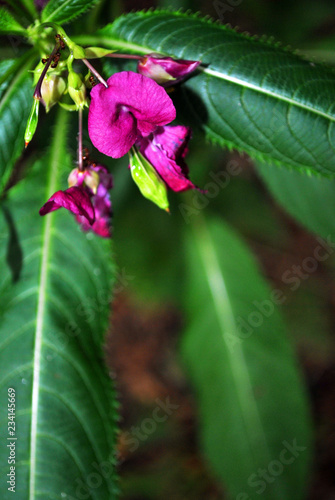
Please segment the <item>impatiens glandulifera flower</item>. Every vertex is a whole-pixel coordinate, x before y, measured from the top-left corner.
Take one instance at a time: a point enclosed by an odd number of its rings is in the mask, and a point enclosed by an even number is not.
[[[176,118],[176,112],[171,99],[163,88],[154,81],[139,74],[130,71],[113,74],[107,81],[108,87],[98,84],[91,91],[91,101],[88,119],[88,129],[90,138],[94,146],[101,152],[114,158],[118,158],[126,154],[139,138],[148,136],[159,126],[166,125]]]
[[[92,226],[90,226],[85,218],[79,215],[76,218],[85,232],[91,230],[100,236],[106,238],[111,237],[110,222],[112,214],[112,208],[109,191],[113,186],[113,182],[112,177],[104,166],[100,165],[92,165],[86,169],[86,175],[84,178],[81,176],[82,172],[78,172],[78,183],[85,187],[90,194],[95,213],[95,220]],[[97,175],[99,180],[97,187],[95,181]],[[73,171],[70,176],[74,176]]]
[[[178,59],[174,59],[170,57],[163,57],[155,54],[151,54],[143,57],[139,60],[137,68],[139,73],[154,80],[165,87],[173,85],[181,81],[198,67],[200,63],[199,61],[193,61]]]
[[[141,154],[135,147],[132,147],[129,154],[130,158],[130,162],[129,166],[133,180],[137,185],[143,196],[150,200],[159,207],[169,212],[169,204],[167,196],[167,190],[166,185],[159,176],[154,168]]]
[[[39,212],[42,216],[63,207],[75,214],[83,217],[92,225],[95,220],[95,212],[88,192],[81,187],[73,186],[64,191],[58,191],[52,195],[49,199],[41,208]]]
[[[166,126],[158,128],[151,134],[148,137],[142,138],[137,142],[137,146],[144,157],[150,162],[167,185],[172,190],[178,192],[196,188],[196,187],[188,178],[188,168],[184,160],[188,150],[188,144],[191,134],[191,128],[183,126]]]
[[[104,166],[94,164],[82,171],[75,169],[69,174],[69,183],[70,187],[66,190],[56,192],[43,206],[39,211],[40,215],[44,215],[62,207],[66,208],[76,215],[76,219],[84,231],[91,230],[100,236],[107,238],[111,236],[110,230],[111,208],[110,196],[108,190],[112,188],[112,177]]]

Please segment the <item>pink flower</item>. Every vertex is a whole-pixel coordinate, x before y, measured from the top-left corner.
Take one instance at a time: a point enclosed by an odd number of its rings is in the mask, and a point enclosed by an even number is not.
[[[136,73],[128,71],[114,74],[107,80],[108,89],[101,84],[96,85],[91,91],[91,102],[89,110],[88,125],[89,135],[94,146],[101,152],[114,158],[118,158],[126,154],[135,143],[139,137],[146,137],[158,127],[168,124],[176,118],[176,112],[171,99],[163,88],[152,80]]]
[[[99,183],[95,192],[89,188],[91,199],[95,212],[95,220],[92,226],[89,225],[86,218],[79,214],[77,214],[76,219],[80,223],[83,230],[87,231],[91,230],[100,236],[106,238],[111,237],[110,222],[112,214],[112,207],[109,192],[108,192],[113,186],[112,176],[108,172],[106,168],[100,165],[97,166],[93,165],[88,169],[98,174],[99,178]]]
[[[58,191],[51,196],[47,202],[43,205],[39,211],[40,215],[42,216],[63,207],[75,214],[83,217],[89,224],[93,224],[95,219],[95,213],[89,194],[83,189],[77,186],[73,186],[64,191]]]
[[[83,171],[75,169],[69,174],[69,183],[71,187],[64,191],[59,191],[52,195],[39,211],[40,215],[44,215],[62,207],[66,208],[76,215],[76,219],[84,231],[91,230],[100,236],[107,238],[111,236],[110,229],[110,222],[112,214],[110,196],[108,190],[112,188],[112,177],[108,172],[106,168],[100,165],[93,164]]]
[[[92,89],[88,123],[90,137],[95,147],[101,152],[109,156],[116,158],[126,154],[135,143],[144,157],[149,161],[169,188],[175,191],[182,191],[196,187],[188,178],[188,169],[184,160],[188,150],[188,144],[191,133],[189,127],[179,126],[167,126],[176,116],[174,105],[164,89],[151,79],[132,72],[122,72],[112,75],[108,80],[108,89],[100,83]]]
[[[163,127],[158,127],[150,136],[140,139],[137,144],[140,151],[143,155],[154,167],[167,186],[174,191],[182,191],[195,188],[195,185],[187,178],[188,174],[188,168],[184,160],[188,150],[188,144],[191,134],[191,128],[183,126],[167,126]]]
[[[165,87],[173,85],[181,81],[198,67],[200,63],[199,61],[192,61],[180,59],[177,60],[170,57],[160,57],[159,55],[149,54],[140,59],[137,69],[139,73],[152,79]]]

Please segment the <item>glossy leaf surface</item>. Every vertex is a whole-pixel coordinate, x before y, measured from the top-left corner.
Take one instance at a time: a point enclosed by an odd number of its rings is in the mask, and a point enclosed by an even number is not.
[[[188,14],[155,11],[132,13],[121,17],[92,36],[80,37],[81,42],[100,44],[126,52],[145,54],[156,52],[179,58],[202,61],[204,69],[180,86],[178,102],[182,103],[183,113],[204,130],[208,138],[214,142],[243,151],[258,159],[328,176],[335,175],[334,149],[335,145],[335,74],[331,69],[305,61],[289,51],[271,43],[240,34],[227,27]]]
[[[16,491],[16,496],[21,500],[84,498],[98,500],[115,499],[113,452],[115,428],[114,396],[103,358],[102,345],[108,322],[110,293],[113,276],[110,242],[81,231],[72,214],[63,209],[43,217],[39,217],[38,210],[54,191],[63,188],[71,165],[65,151],[65,140],[68,134],[67,117],[62,113],[58,116],[56,131],[48,155],[35,164],[28,177],[10,191],[9,200],[2,204],[0,214],[1,262],[0,293],[1,301],[0,346],[1,440],[5,443],[9,435],[7,429],[7,395],[9,387],[16,391]],[[6,483],[9,466],[7,462],[8,450],[4,445],[0,451],[0,489],[4,500],[14,496]]]
[[[9,75],[0,85],[0,192],[3,190],[9,178],[16,161],[21,154],[24,148],[24,133],[31,106],[33,101],[32,77],[28,71],[31,66],[31,58],[27,57],[26,62],[19,67],[16,65],[14,60],[5,60],[0,63],[0,78]],[[11,68],[15,66],[17,71],[11,72]]]
[[[284,297],[276,296],[264,283],[249,252],[233,233],[219,221],[203,222],[197,225],[187,241],[189,281],[185,296],[189,319],[189,326],[182,341],[182,352],[197,394],[200,415],[201,437],[204,450],[214,470],[226,486],[232,498],[262,498],[272,500],[296,500],[304,498],[311,448],[310,419],[303,388],[281,318],[275,302]],[[269,480],[264,479],[261,470],[266,470]],[[294,455],[289,446],[298,446]]]
[[[92,8],[99,3],[99,0],[50,0],[47,4],[42,12],[42,22],[53,22],[61,24],[69,22],[73,20],[88,10]]]

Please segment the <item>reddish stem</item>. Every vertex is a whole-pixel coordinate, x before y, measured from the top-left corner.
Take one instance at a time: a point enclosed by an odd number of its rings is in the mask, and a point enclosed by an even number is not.
[[[89,62],[88,60],[84,58],[82,61],[88,68],[95,77],[107,88],[108,88],[108,84],[107,83],[104,79],[97,71]]]
[[[78,143],[78,168],[79,172],[84,170],[83,165],[83,140],[82,142],[83,136],[83,113],[82,108],[79,108],[78,116],[79,120],[78,119],[79,124]]]
[[[132,59],[139,60],[143,58],[143,56],[133,55],[127,54],[123,54],[109,53],[111,54],[107,54],[105,57],[117,58]]]
[[[47,61],[40,77],[36,86],[33,96],[35,99],[40,100],[42,99],[41,88],[44,78],[52,62],[54,57],[59,49],[60,46],[58,42],[57,42],[50,56]]]

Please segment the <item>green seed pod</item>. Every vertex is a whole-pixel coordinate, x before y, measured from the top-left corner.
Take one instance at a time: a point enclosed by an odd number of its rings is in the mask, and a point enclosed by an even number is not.
[[[155,203],[158,207],[169,212],[169,204],[167,196],[167,188],[165,183],[159,176],[151,163],[148,162],[134,146],[129,153],[130,159],[130,169],[133,180],[137,185],[143,196]]]
[[[46,108],[46,112],[48,112],[52,106],[59,102],[59,101],[66,89],[66,85],[65,81],[62,77],[55,75],[49,75],[47,74],[44,79],[42,83],[41,90],[41,94]]]
[[[40,102],[38,99],[34,99],[32,108],[28,119],[24,138],[25,142],[25,147],[27,147],[29,143],[32,139],[35,133],[37,127],[38,121],[39,106]]]

